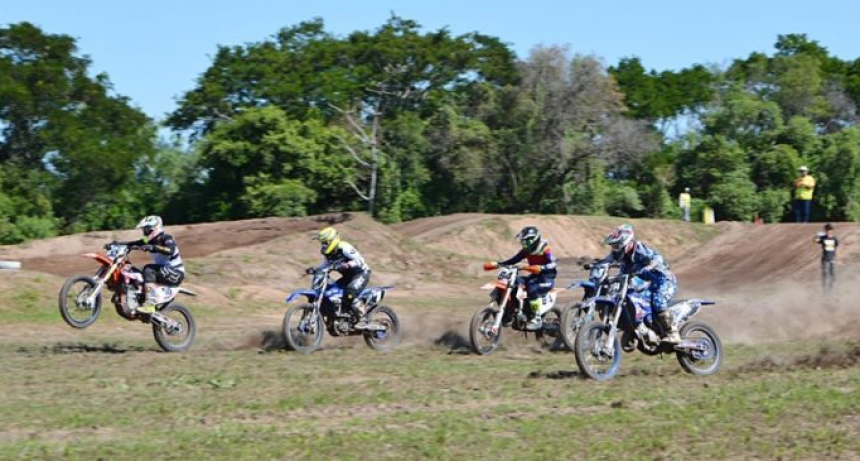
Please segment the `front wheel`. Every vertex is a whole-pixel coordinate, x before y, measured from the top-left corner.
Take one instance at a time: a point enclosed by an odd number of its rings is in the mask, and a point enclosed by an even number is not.
[[[589,322],[593,316],[593,314],[588,315],[584,306],[580,303],[576,303],[564,311],[561,316],[560,327],[560,336],[567,348],[572,351],[575,351],[577,333],[584,324]]]
[[[613,378],[620,368],[621,356],[621,348],[619,334],[616,334],[614,340],[607,344],[610,326],[598,321],[593,321],[582,326],[576,337],[575,358],[580,371],[590,378],[603,381]]]
[[[374,309],[368,314],[367,319],[370,325],[374,327],[371,331],[364,332],[364,339],[367,345],[374,350],[382,352],[387,351],[395,347],[399,340],[400,328],[400,323],[397,314],[390,308],[386,306],[379,306]]]
[[[721,365],[723,353],[721,342],[713,328],[703,322],[691,322],[684,325],[679,332],[684,343],[694,343],[695,347],[675,352],[681,367],[689,373],[700,376],[712,375],[718,371]]]
[[[59,295],[58,307],[62,317],[69,326],[80,329],[88,327],[95,322],[101,312],[101,293],[93,294],[98,284],[96,280],[86,275],[77,275],[68,279],[61,288]]]
[[[283,330],[288,349],[305,354],[313,352],[320,347],[323,339],[323,322],[322,315],[317,313],[315,321],[310,321],[314,315],[314,306],[311,304],[299,304],[289,309],[286,313],[283,322]]]
[[[499,340],[501,333],[501,328],[497,331],[493,331],[496,319],[496,315],[502,315],[495,306],[495,302],[491,304],[479,310],[473,317],[470,324],[470,341],[473,351],[480,355],[487,355],[493,352],[498,348]]]

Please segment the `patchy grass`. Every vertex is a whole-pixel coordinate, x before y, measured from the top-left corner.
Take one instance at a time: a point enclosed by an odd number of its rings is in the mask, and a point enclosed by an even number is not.
[[[835,345],[821,352],[814,344],[730,347],[723,372],[705,379],[684,375],[674,360],[625,355],[621,376],[607,384],[579,379],[570,353],[537,353],[528,348],[515,348],[487,357],[441,353],[429,347],[402,348],[390,354],[375,354],[362,346],[323,350],[309,356],[280,352],[196,350],[184,355],[163,354],[129,343],[16,344],[0,342],[0,415],[0,459],[207,459],[211,460],[276,459],[617,459],[620,453],[626,459],[850,459],[859,453],[860,370],[855,363],[831,360],[842,348]],[[767,357],[783,360],[792,366],[755,368]]]

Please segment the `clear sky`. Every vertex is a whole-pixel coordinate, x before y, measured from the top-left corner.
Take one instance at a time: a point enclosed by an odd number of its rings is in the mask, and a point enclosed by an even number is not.
[[[28,20],[50,33],[63,33],[77,38],[80,51],[92,58],[95,72],[107,72],[117,92],[130,98],[149,115],[159,120],[176,108],[176,98],[194,87],[196,77],[208,67],[218,45],[234,45],[263,40],[281,28],[315,17],[323,17],[329,31],[340,34],[377,28],[393,13],[419,22],[427,30],[448,27],[455,35],[475,31],[499,37],[510,45],[522,57],[537,44],[568,44],[573,52],[597,54],[611,64],[626,56],[639,56],[646,67],[660,70],[682,68],[695,63],[722,64],[755,51],[770,52],[778,34],[806,33],[843,59],[860,58],[860,1],[852,0],[613,0],[534,0],[530,1],[488,0],[141,0],[0,0],[0,26]]]

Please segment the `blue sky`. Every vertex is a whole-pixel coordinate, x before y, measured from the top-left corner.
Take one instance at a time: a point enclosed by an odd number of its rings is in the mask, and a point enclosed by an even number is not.
[[[196,77],[208,67],[217,45],[234,45],[263,40],[281,28],[315,17],[322,17],[330,31],[340,34],[377,28],[393,13],[419,21],[427,30],[448,27],[455,35],[475,31],[499,37],[523,57],[538,44],[568,44],[573,52],[597,54],[611,65],[622,57],[638,55],[649,69],[677,69],[696,63],[723,64],[754,51],[770,52],[778,34],[806,33],[843,59],[860,58],[860,1],[834,0],[823,2],[788,0],[721,0],[717,1],[675,0],[556,1],[458,0],[364,0],[360,1],[334,0],[148,0],[132,2],[124,0],[1,0],[0,5],[0,25],[30,20],[50,33],[64,33],[77,38],[80,51],[92,58],[95,72],[107,72],[118,93],[129,97],[149,115],[159,120],[176,107],[176,98],[194,87]]]

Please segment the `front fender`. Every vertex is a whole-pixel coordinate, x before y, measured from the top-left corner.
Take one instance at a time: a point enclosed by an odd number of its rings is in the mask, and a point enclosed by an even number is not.
[[[301,296],[307,297],[308,301],[312,303],[316,300],[318,296],[317,292],[313,290],[306,289],[304,290],[300,290],[293,292],[286,298],[285,302],[288,303],[292,302]]]
[[[93,259],[105,266],[109,266],[113,263],[107,256],[97,253],[87,253],[80,256],[83,257]]]
[[[610,305],[614,306],[616,302],[616,300],[612,297],[598,296],[600,297],[597,297],[593,298],[592,302],[593,302],[597,305]]]
[[[577,280],[573,282],[568,286],[568,289],[573,289],[581,287],[592,290],[595,288],[595,284],[592,282],[588,280]]]

